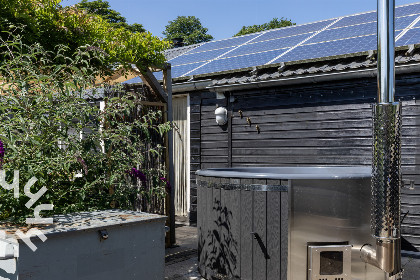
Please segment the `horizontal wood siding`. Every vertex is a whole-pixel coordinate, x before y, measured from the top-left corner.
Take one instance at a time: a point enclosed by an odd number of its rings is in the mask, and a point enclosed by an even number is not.
[[[227,107],[227,99],[216,99],[215,93],[209,93],[206,95],[202,94],[201,121],[201,167],[202,169],[218,167],[228,167],[229,163],[228,159],[229,153],[228,146],[228,125],[220,126],[216,124],[215,117],[215,109],[219,106]]]
[[[235,101],[229,104],[228,99],[217,100],[214,93],[202,94],[201,117],[200,165],[202,169],[216,167],[263,166],[341,165],[360,165],[371,166],[371,144],[372,114],[371,105],[376,99],[376,79],[362,79],[360,80],[344,81],[250,91],[233,92],[226,95],[235,97]],[[420,75],[415,74],[397,77],[396,98],[403,101],[402,162],[404,179],[415,179],[416,190],[403,190],[402,209],[404,213],[409,212],[404,219],[403,232],[406,239],[420,250],[420,102],[415,99],[420,97]],[[231,138],[229,137],[228,126],[220,127],[215,122],[214,111],[217,106],[225,106],[233,112],[231,123]],[[243,112],[241,118],[239,110]]]

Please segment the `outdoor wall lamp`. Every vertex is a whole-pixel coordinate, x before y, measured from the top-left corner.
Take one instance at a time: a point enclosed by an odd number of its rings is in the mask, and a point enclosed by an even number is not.
[[[228,119],[227,114],[227,109],[223,107],[218,107],[215,111],[216,121],[219,126],[225,125],[226,124]]]

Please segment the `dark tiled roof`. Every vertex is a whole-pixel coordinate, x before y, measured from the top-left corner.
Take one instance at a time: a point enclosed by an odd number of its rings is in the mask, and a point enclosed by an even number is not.
[[[338,74],[350,71],[363,70],[375,70],[377,65],[376,58],[376,52],[363,52],[355,54],[331,57],[287,63],[275,64],[258,67],[247,68],[217,73],[211,76],[207,74],[190,77],[186,77],[184,80],[180,79],[174,79],[174,84],[188,80],[191,81],[198,81],[211,78],[213,83],[209,86],[219,87],[217,86],[235,85],[283,79],[321,74]],[[396,52],[396,67],[401,66],[415,64],[420,64],[420,44],[418,45],[412,45],[398,48]]]

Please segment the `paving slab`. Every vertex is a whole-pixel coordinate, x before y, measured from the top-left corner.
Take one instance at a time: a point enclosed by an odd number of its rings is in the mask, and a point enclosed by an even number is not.
[[[171,248],[166,248],[165,267],[165,280],[199,280],[203,279],[198,272],[197,264],[198,262],[197,253],[198,255],[197,246],[197,228],[188,226],[182,226],[176,228],[176,236],[177,244]]]

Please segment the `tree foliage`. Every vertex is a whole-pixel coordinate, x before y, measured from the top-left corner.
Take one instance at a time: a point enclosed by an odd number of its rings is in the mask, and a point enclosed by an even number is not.
[[[90,14],[95,14],[100,16],[108,22],[118,27],[122,27],[127,29],[133,32],[144,32],[146,31],[141,24],[135,23],[131,25],[127,24],[126,19],[118,12],[110,8],[109,1],[97,0],[88,2],[88,0],[83,0],[77,4],[78,7],[85,10]]]
[[[69,56],[82,46],[96,47],[106,54],[104,66],[110,68],[116,64],[121,64],[129,69],[133,63],[141,70],[151,65],[160,66],[165,60],[163,52],[170,44],[147,32],[141,33],[134,33],[127,29],[108,22],[100,16],[91,14],[86,11],[75,6],[67,7],[62,7],[59,0],[22,0],[16,1],[0,0],[0,27],[2,31],[12,31],[17,26],[25,26],[21,32],[22,42],[28,45],[39,44],[47,51],[55,51],[56,46],[61,45],[65,46],[66,55]],[[0,36],[4,41],[8,35],[3,32]],[[63,61],[54,61],[54,63],[63,63]]]
[[[279,28],[295,25],[290,19],[286,19],[282,17],[281,19],[275,18],[273,18],[270,22],[259,25],[243,26],[240,31],[236,34],[233,36],[240,36],[253,33]]]
[[[167,38],[165,39],[171,40],[177,38],[183,38],[185,45],[190,45],[205,42],[211,41],[214,37],[209,34],[207,34],[208,28],[203,27],[200,20],[194,16],[178,16],[175,20],[169,21],[165,28],[165,30],[161,33]]]
[[[146,30],[143,26],[143,25],[138,23],[134,23],[130,25],[125,26],[127,27],[125,28],[129,30],[132,32],[146,32]]]
[[[60,214],[69,212],[108,209],[112,206],[124,209],[134,209],[138,194],[148,197],[165,195],[164,165],[154,169],[148,167],[147,160],[157,161],[162,154],[163,147],[150,139],[153,137],[162,137],[170,127],[168,123],[161,123],[162,112],[145,108],[139,103],[142,97],[137,93],[128,92],[124,94],[117,88],[103,88],[105,107],[102,111],[95,102],[94,91],[91,95],[86,92],[86,88],[92,88],[92,82],[98,73],[97,68],[91,65],[106,62],[106,56],[104,52],[95,48],[83,47],[72,50],[65,46],[58,46],[54,52],[45,50],[40,44],[26,45],[21,36],[7,33],[7,38],[0,41],[1,54],[4,59],[0,61],[0,114],[2,118],[0,124],[0,138],[5,150],[0,152],[0,169],[5,172],[7,181],[12,182],[15,170],[19,170],[20,193],[18,198],[14,197],[13,190],[6,190],[0,187],[0,217],[1,221],[24,222],[26,217],[34,217],[33,208],[40,204],[54,204],[54,211],[44,211],[44,215]],[[35,193],[44,186],[49,189],[30,210],[25,205],[29,199],[24,193],[23,187],[33,176],[38,179],[31,189],[31,193]],[[54,59],[58,57],[67,63],[55,64]],[[65,55],[70,51],[74,51],[70,57]],[[136,173],[131,172],[135,167]],[[139,179],[139,174],[144,175]]]

